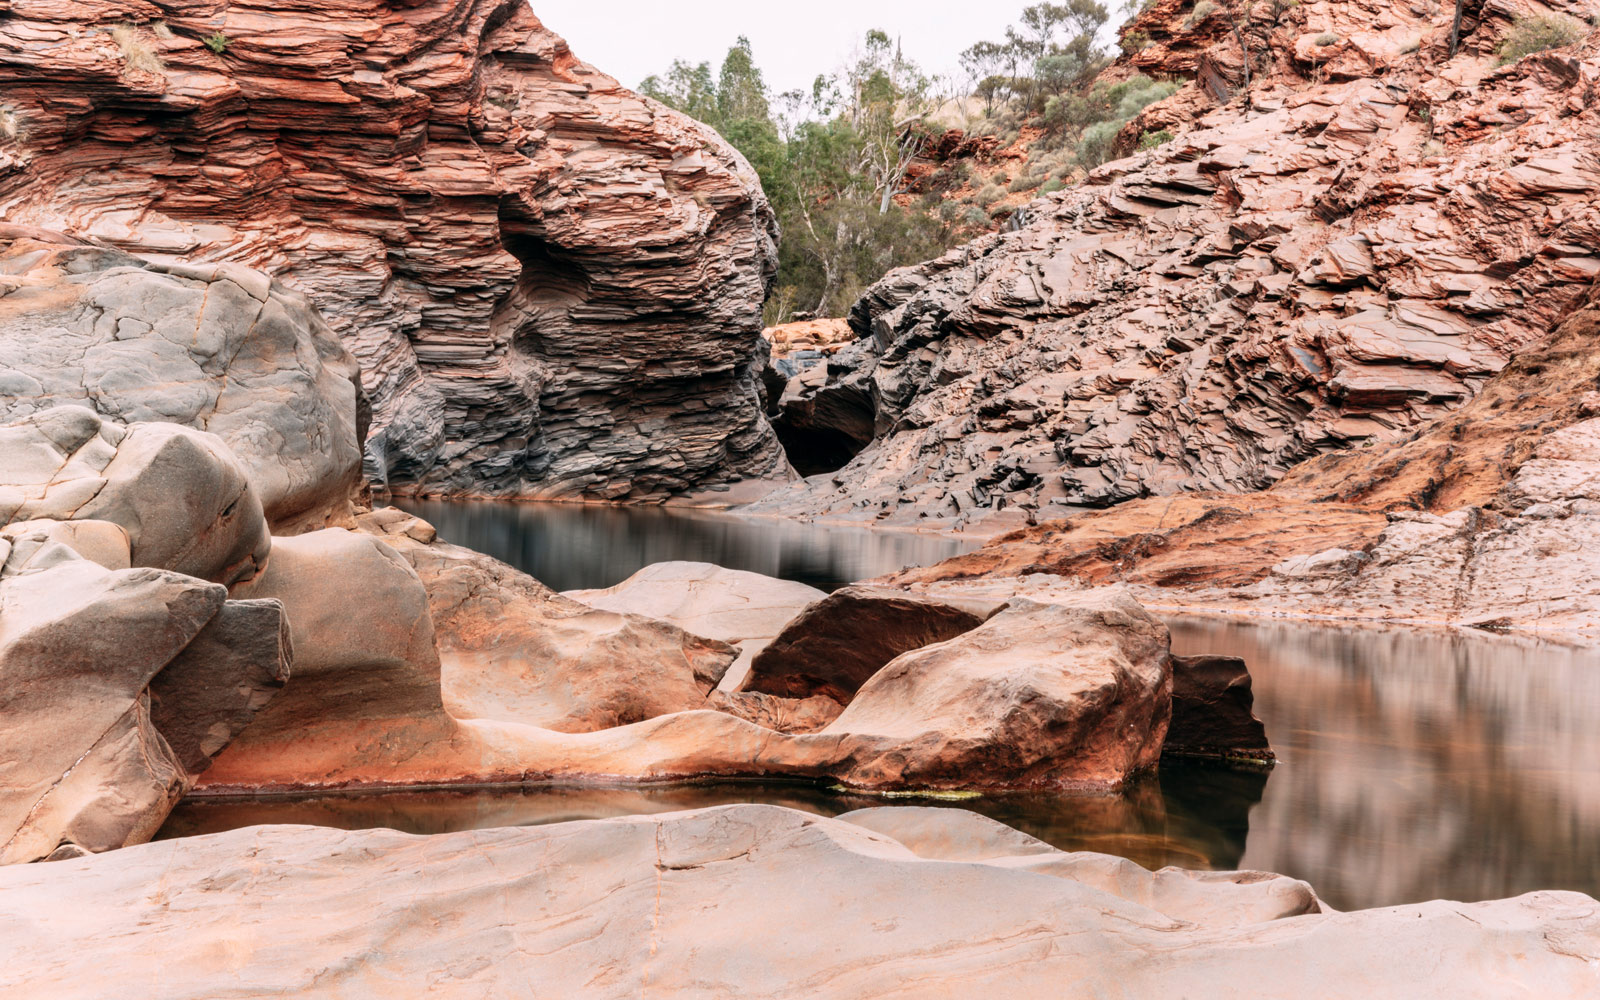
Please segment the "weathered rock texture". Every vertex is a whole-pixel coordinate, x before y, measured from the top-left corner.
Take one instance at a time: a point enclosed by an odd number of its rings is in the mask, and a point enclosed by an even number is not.
[[[797,699],[819,694],[847,703],[866,680],[898,655],[953,638],[980,626],[994,608],[982,609],[930,600],[903,590],[854,586],[840,589],[804,609],[784,626],[782,632],[755,656],[742,689]]]
[[[0,541],[0,744],[7,748],[0,763],[0,865],[109,850],[148,839],[210,760],[285,682],[291,662],[280,605],[229,601],[223,586],[164,570],[146,568],[107,570],[55,540],[31,550],[20,541]]]
[[[303,297],[270,280],[266,275],[234,264],[151,264],[119,251],[34,238],[0,224],[0,418],[16,418],[66,404],[83,405],[118,423],[169,422],[217,434],[240,460],[274,530],[283,534],[349,519],[352,498],[360,488],[362,418],[358,368],[354,360]]]
[[[1075,601],[1047,605],[1015,600],[981,626],[956,638],[905,653],[886,664],[860,687],[841,715],[822,732],[848,734],[864,743],[853,764],[849,781],[859,785],[957,787],[977,779],[1013,787],[1115,786],[1127,775],[1156,764],[1170,718],[1172,684],[1167,630],[1125,593],[1100,591]]]
[[[564,596],[598,609],[662,619],[695,634],[734,644],[740,651],[739,659],[725,672],[721,688],[736,691],[748,673],[752,660],[802,609],[826,596],[824,592],[808,585],[701,562],[677,561],[649,565],[611,588],[567,592]]]
[[[1155,494],[1266,488],[1297,462],[1325,453],[1390,443],[1472,399],[1518,352],[1536,345],[1600,269],[1600,41],[1538,54],[1498,70],[1489,51],[1517,14],[1543,11],[1539,4],[1488,6],[1472,14],[1464,53],[1451,61],[1442,50],[1453,9],[1358,3],[1300,3],[1258,39],[1250,95],[1234,97],[1245,72],[1223,3],[1197,28],[1176,29],[1188,6],[1162,1],[1139,15],[1134,27],[1164,24],[1169,41],[1132,60],[1152,73],[1194,75],[1197,81],[1129,126],[1177,130],[1175,141],[1095,169],[1081,185],[1032,203],[1019,231],[985,237],[925,264],[893,272],[856,303],[850,322],[864,338],[792,381],[784,406],[844,436],[870,415],[876,437],[844,470],[776,494],[764,506],[778,511],[915,517],[1018,505],[1047,512],[1052,503],[1100,506]],[[1305,58],[1299,39],[1337,33],[1339,58]],[[1600,3],[1563,4],[1566,14],[1600,15]]]
[[[116,424],[81,406],[64,406],[40,411],[0,427],[0,524],[38,520],[62,522],[84,520],[117,524],[126,535],[128,565],[166,569],[227,585],[254,578],[264,565],[271,545],[261,503],[242,464],[216,436],[169,423]]]
[[[1590,996],[1600,987],[1600,918],[1590,897],[1550,891],[1489,903],[1430,903],[1340,914],[1322,911],[1305,883],[1260,873],[1150,873],[1104,855],[1064,853],[977,817],[949,833],[951,810],[868,810],[831,820],[773,806],[747,806],[414,838],[394,832],[268,826],[147,845],[105,857],[0,871],[0,939],[11,953],[0,970],[0,990],[72,1000],[142,992],[210,997],[249,988],[275,996],[475,998],[524,993],[531,982],[557,996],[630,997],[914,998],[937,994],[1039,998],[1110,996],[1248,999],[1290,996],[1383,1000],[1438,995],[1474,1000]]]
[[[761,415],[754,377],[762,303],[775,263],[775,220],[747,163],[709,129],[627,91],[576,58],[519,0],[377,0],[352,6],[196,0],[184,4],[10,4],[0,28],[0,87],[17,135],[0,143],[0,212],[8,221],[73,231],[134,252],[257,265],[308,296],[359,359],[376,413],[368,449],[375,473],[399,489],[445,493],[643,498],[789,472]],[[227,40],[220,53],[201,42],[218,33]]]
[[[592,608],[548,592],[526,576],[481,555],[437,542],[421,522],[389,516],[361,519],[371,533],[332,529],[276,540],[267,572],[235,595],[278,600],[285,607],[297,653],[296,678],[217,759],[200,784],[213,792],[469,783],[778,776],[828,778],[867,788],[949,787],[1112,788],[1156,761],[1165,730],[1170,688],[1167,630],[1126,595],[1104,592],[1065,598],[1048,607],[1014,602],[975,632],[899,656],[862,687],[844,713],[827,697],[802,700],[711,691],[736,653],[731,647],[634,614]]]
[[[1243,495],[1204,493],[1138,501],[1017,532],[971,554],[895,578],[948,593],[997,600],[1024,593],[1035,598],[1107,583],[1125,583],[1151,605],[1347,618],[1516,627],[1600,634],[1600,317],[1600,290],[1597,283],[1540,346],[1526,350],[1465,406],[1404,441],[1305,462],[1267,492]]]
[[[444,705],[453,716],[522,723],[564,732],[583,732],[624,725],[671,713],[707,708],[707,698],[739,653],[727,643],[696,635],[656,618],[592,608],[554,592],[501,562],[462,547],[389,536],[386,540],[412,563],[426,589],[438,639]]]
[[[1170,756],[1245,762],[1269,763],[1275,759],[1261,721],[1253,713],[1252,679],[1245,661],[1232,655],[1173,656],[1171,718],[1162,752],[1164,757]]]

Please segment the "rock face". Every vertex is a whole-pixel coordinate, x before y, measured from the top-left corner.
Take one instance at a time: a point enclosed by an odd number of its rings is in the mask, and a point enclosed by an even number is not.
[[[352,498],[360,488],[360,441],[364,431],[357,364],[305,299],[257,272],[234,264],[159,265],[114,250],[8,237],[8,226],[0,228],[0,418],[17,418],[66,404],[83,405],[116,422],[169,422],[217,434],[240,460],[274,530],[283,534],[349,519]]]
[[[162,568],[227,585],[254,577],[265,563],[271,543],[262,508],[248,475],[228,448],[216,436],[168,423],[137,424],[127,427],[105,420],[81,406],[65,406],[41,411],[0,427],[0,524],[41,519],[57,521],[88,520],[113,523],[125,530],[131,565]]]
[[[1600,212],[1591,196],[1600,186],[1600,63],[1595,42],[1539,54],[1500,70],[1486,57],[1518,8],[1498,7],[1475,15],[1462,56],[1446,59],[1449,5],[1422,15],[1388,5],[1308,3],[1287,10],[1258,46],[1250,96],[1218,104],[1243,83],[1243,65],[1224,12],[1133,59],[1197,81],[1131,126],[1178,130],[1175,141],[1095,169],[1082,184],[1032,203],[1020,230],[980,239],[925,264],[891,273],[856,303],[850,323],[863,338],[789,383],[786,409],[872,417],[875,438],[845,469],[769,497],[766,510],[808,514],[863,512],[893,518],[1021,506],[1048,514],[1052,504],[1097,505],[1198,490],[1252,490],[1270,486],[1293,464],[1320,454],[1389,444],[1467,402],[1520,351],[1536,345],[1600,269]],[[1301,60],[1296,40],[1328,31],[1344,39],[1338,59]],[[1168,40],[1151,25],[1184,16],[1183,5],[1163,1],[1135,21]],[[1578,15],[1600,14],[1600,4],[1585,1],[1563,9]]]
[[[1558,323],[1546,343],[1524,352],[1464,407],[1399,443],[1320,458],[1293,469],[1275,488],[1259,494],[1197,494],[1137,501],[1020,531],[939,566],[898,574],[894,580],[947,594],[1001,600],[1021,593],[1039,599],[1113,581],[1131,585],[1140,597],[1167,607],[1466,625],[1510,626],[1600,635],[1600,490],[1600,290],[1598,284]]]
[[[1438,995],[1464,998],[1581,997],[1600,989],[1600,923],[1592,898],[1554,891],[1487,903],[1431,903],[1341,914],[1322,912],[1306,884],[1260,873],[1148,873],[1116,858],[1053,851],[1009,829],[972,821],[946,837],[922,810],[871,810],[832,820],[772,806],[734,806],[679,813],[420,837],[379,830],[354,832],[308,827],[261,827],[146,845],[103,857],[0,871],[0,936],[16,953],[0,970],[0,987],[11,993],[81,1000],[140,990],[185,996],[223,996],[242,982],[273,996],[476,998],[515,994],[534,981],[553,995],[622,998],[646,993],[690,997],[913,998],[937,989],[954,995],[1020,998],[1113,995],[1242,1000],[1290,995],[1367,1000]],[[796,926],[808,929],[804,944],[774,949]],[[403,880],[406,892],[378,891]]]
[[[898,655],[964,634],[981,625],[988,615],[973,608],[928,599],[900,590],[855,586],[843,588],[814,603],[785,625],[781,633],[754,657],[742,690],[800,699],[820,694],[846,704],[866,680]]]
[[[755,381],[762,304],[775,264],[775,219],[748,164],[707,128],[631,93],[576,58],[519,0],[391,0],[361,5],[299,5],[291,15],[271,3],[206,1],[181,6],[24,5],[0,24],[0,82],[17,134],[0,142],[0,212],[8,221],[70,231],[134,252],[258,266],[309,297],[359,360],[373,408],[372,472],[398,489],[435,493],[646,498],[789,473],[760,409]],[[83,184],[84,164],[94,164],[95,183]],[[201,39],[225,38],[219,53]]]

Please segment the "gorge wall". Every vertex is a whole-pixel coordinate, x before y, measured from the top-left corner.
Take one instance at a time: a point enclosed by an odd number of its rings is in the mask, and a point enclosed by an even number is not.
[[[1449,56],[1451,6],[1305,2],[1255,24],[1249,77],[1231,26],[1239,4],[1208,4],[1199,18],[1190,3],[1156,0],[1128,25],[1151,42],[1107,71],[1111,81],[1138,72],[1190,81],[1175,95],[1144,110],[1117,140],[1129,152],[1145,131],[1171,130],[1174,140],[1094,169],[1081,184],[1031,203],[1020,226],[890,274],[859,301],[849,319],[860,339],[788,383],[779,418],[786,434],[833,433],[871,442],[842,470],[775,493],[766,510],[904,520],[1009,507],[1039,512],[1191,491],[1264,489],[1305,458],[1397,441],[1469,400],[1522,349],[1541,340],[1600,270],[1600,43],[1594,38],[1499,67],[1494,51],[1519,15],[1600,16],[1600,3],[1470,5],[1460,54]]]
[[[308,295],[359,361],[373,410],[367,473],[403,492],[640,500],[790,473],[758,401],[760,311],[775,265],[776,221],[748,164],[710,129],[636,95],[582,62],[518,0],[378,0],[290,5],[222,0],[135,0],[121,4],[0,2],[0,218],[66,232],[147,257],[249,264]]]

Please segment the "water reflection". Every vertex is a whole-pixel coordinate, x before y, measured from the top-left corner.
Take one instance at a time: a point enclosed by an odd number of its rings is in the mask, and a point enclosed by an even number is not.
[[[901,802],[808,784],[729,781],[673,786],[584,787],[570,786],[350,794],[312,798],[190,799],[180,804],[158,835],[158,840],[268,823],[308,824],[353,829],[384,827],[420,834],[644,814],[756,801],[832,816],[855,809]],[[1236,868],[1244,850],[1248,810],[1259,800],[1266,775],[1182,769],[1147,778],[1121,794],[1076,796],[992,795],[959,801],[909,800],[916,804],[972,809],[1068,850],[1090,850],[1121,855],[1151,868],[1173,865],[1207,868]]]
[[[1440,898],[1480,900],[1552,888],[1600,893],[1600,654],[1545,643],[1443,632],[1175,620],[1175,651],[1229,653],[1247,658],[1255,678],[1256,705],[1282,761],[1270,775],[1171,765],[1115,796],[994,795],[949,804],[982,812],[1065,849],[1114,852],[1148,867],[1251,868],[1287,873],[1310,881],[1335,908],[1348,909]],[[726,782],[676,787],[540,788],[354,795],[302,800],[189,800],[179,806],[159,836],[170,837],[260,823],[310,823],[350,828],[387,827],[422,833],[655,812],[745,801],[771,802],[828,815],[885,801],[811,786]]]
[[[444,540],[483,552],[512,565],[557,590],[611,587],[650,563],[675,560],[705,561],[832,590],[851,582],[916,566],[928,565],[975,548],[981,542],[947,536],[746,517],[684,508],[416,500],[400,499],[394,504],[433,523]]]
[[[1272,774],[1260,806],[1252,811],[1243,866],[1293,873],[1312,882],[1333,905],[1347,908],[1443,897],[1468,900],[1497,898],[1550,887],[1600,894],[1600,654],[1520,639],[1432,631],[1347,629],[1296,625],[1175,622],[1176,652],[1223,651],[1247,658],[1254,676],[1258,710],[1283,762]]]

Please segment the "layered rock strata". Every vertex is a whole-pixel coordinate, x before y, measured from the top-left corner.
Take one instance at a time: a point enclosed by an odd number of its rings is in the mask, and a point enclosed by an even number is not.
[[[1398,443],[1317,459],[1294,469],[1273,489],[1257,494],[1203,493],[1137,501],[1024,530],[946,563],[898,575],[896,581],[948,594],[999,601],[1021,593],[1037,599],[1110,583],[1125,584],[1152,606],[1492,627],[1505,626],[1600,635],[1600,374],[1600,284],[1595,285],[1540,346],[1523,352],[1466,406]]]
[[[15,953],[0,970],[0,988],[73,1000],[141,990],[193,996],[225,995],[243,981],[271,995],[476,997],[515,993],[534,980],[555,994],[629,998],[642,992],[698,997],[912,998],[938,991],[1019,998],[1105,995],[1240,998],[1581,997],[1600,989],[1600,924],[1594,900],[1577,893],[1547,892],[1487,903],[1434,902],[1349,913],[1325,912],[1304,882],[1262,873],[1146,872],[1119,858],[1064,853],[998,824],[952,810],[870,809],[831,820],[777,807],[745,805],[668,814],[420,837],[390,832],[268,826],[147,845],[105,857],[0,871],[0,936]],[[808,930],[797,946],[772,948],[797,926]],[[402,881],[401,894],[374,891]]]
[[[1600,185],[1600,41],[1537,54],[1500,69],[1488,53],[1510,28],[1511,7],[1474,13],[1465,49],[1453,60],[1443,50],[1453,10],[1306,2],[1260,33],[1249,91],[1223,4],[1175,43],[1132,58],[1196,78],[1181,94],[1147,110],[1136,126],[1177,131],[1174,141],[1094,169],[1080,185],[1032,203],[1019,230],[982,238],[930,262],[891,273],[856,303],[850,321],[862,339],[789,382],[784,411],[803,415],[819,441],[852,436],[870,419],[872,442],[842,470],[774,495],[762,510],[907,519],[1015,507],[1048,513],[1053,504],[1101,506],[1157,494],[1266,488],[1307,457],[1392,443],[1472,399],[1518,353],[1536,345],[1600,269],[1600,218],[1592,194]],[[1305,59],[1300,41],[1332,31],[1342,39],[1339,59]],[[1138,16],[1136,26],[1175,19],[1180,5],[1160,2]],[[1567,5],[1566,14],[1600,15],[1600,4]]]
[[[776,225],[752,169],[711,130],[630,92],[576,58],[519,0],[431,0],[319,6],[200,0],[129,7],[14,4],[0,24],[0,82],[7,130],[0,134],[0,213],[9,221],[66,230],[139,254],[258,266],[309,297],[359,360],[375,413],[367,450],[374,476],[408,492],[649,499],[789,472],[760,408],[756,386],[761,307],[774,269]],[[265,283],[237,294],[241,306],[264,300]]]

